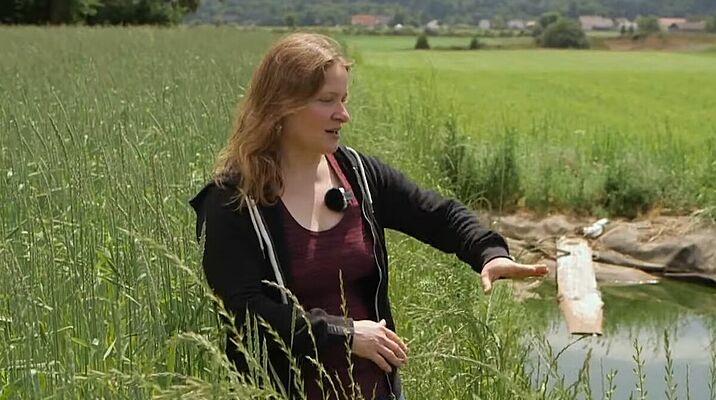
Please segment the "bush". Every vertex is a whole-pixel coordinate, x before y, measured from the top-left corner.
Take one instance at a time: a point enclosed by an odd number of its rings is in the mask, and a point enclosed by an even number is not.
[[[561,18],[561,13],[552,11],[554,12],[547,12],[542,14],[539,18],[534,28],[532,33],[535,38],[539,38],[537,40],[539,43],[539,39],[546,28]]]
[[[422,49],[426,50],[430,49],[430,44],[429,46],[427,35],[424,33],[418,37],[414,48],[419,50]]]
[[[475,50],[479,49],[483,47],[482,43],[479,41],[477,37],[473,37],[469,44],[468,48],[471,50]]]
[[[580,49],[589,48],[589,43],[579,24],[575,21],[564,18],[560,18],[556,22],[552,23],[545,29],[540,38],[539,42],[542,47],[553,48],[578,48]]]
[[[636,163],[618,162],[608,166],[606,179],[604,185],[604,207],[614,216],[623,216],[629,218],[633,218],[647,211],[653,207],[658,199],[657,184],[640,170],[640,166]]]
[[[653,16],[641,16],[636,19],[636,23],[638,27],[639,32],[645,34],[654,33],[660,31],[660,27],[657,18]]]
[[[712,16],[706,20],[706,28],[705,28],[707,32],[716,33],[716,15]]]
[[[560,13],[555,11],[551,12],[547,12],[542,14],[538,20],[538,24],[544,29],[545,29],[550,25],[556,22],[560,19],[562,18]]]
[[[514,208],[523,193],[515,152],[516,145],[516,132],[508,130],[490,146],[475,146],[470,137],[458,131],[457,123],[453,117],[446,120],[444,132],[441,136],[436,151],[437,162],[446,181],[446,185],[457,199],[470,206],[486,208],[490,210],[508,211]]]

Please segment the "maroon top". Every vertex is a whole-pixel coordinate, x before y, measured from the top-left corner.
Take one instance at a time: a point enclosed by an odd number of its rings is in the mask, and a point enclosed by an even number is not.
[[[341,278],[346,307],[346,315],[354,320],[375,319],[374,297],[378,282],[378,276],[370,237],[366,237],[359,205],[355,199],[351,199],[342,219],[332,228],[317,232],[306,229],[295,220],[284,204],[280,201],[286,241],[287,255],[291,261],[291,276],[289,288],[296,296],[305,310],[320,308],[332,315],[342,315]],[[370,360],[353,355],[351,359],[353,366],[353,382],[359,385],[364,397],[370,399],[388,394],[386,378],[382,370]],[[346,346],[342,344],[322,350],[319,360],[333,378],[337,374],[341,383],[332,378],[341,399],[358,397],[353,394],[348,368]],[[305,361],[302,370],[308,400],[324,399],[317,382],[318,372],[310,362]],[[332,155],[327,155],[328,163],[339,179],[346,192],[352,192],[352,188]],[[336,399],[327,378],[323,377],[324,389],[329,399]]]

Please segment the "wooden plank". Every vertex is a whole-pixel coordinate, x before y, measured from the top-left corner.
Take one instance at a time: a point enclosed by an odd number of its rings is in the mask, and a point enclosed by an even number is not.
[[[562,312],[566,319],[568,330],[573,334],[602,334],[603,304],[597,285],[592,262],[592,252],[586,240],[579,238],[568,238],[562,237],[557,242],[557,275],[558,299]]]

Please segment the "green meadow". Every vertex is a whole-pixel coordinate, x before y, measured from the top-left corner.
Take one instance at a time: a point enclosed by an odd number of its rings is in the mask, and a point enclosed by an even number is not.
[[[275,35],[224,28],[44,28],[0,27],[0,203],[0,343],[0,398],[281,398],[279,388],[258,389],[254,383],[237,379],[223,360],[223,335],[200,269],[201,248],[194,240],[194,215],[187,202],[209,177],[213,160],[231,128],[233,116],[255,65]],[[484,210],[508,212],[519,209],[633,216],[658,210],[683,213],[703,208],[716,216],[716,112],[716,60],[711,53],[685,53],[513,50],[415,52],[412,38],[337,36],[356,62],[348,107],[353,119],[345,133],[345,142],[395,165],[418,182]],[[408,399],[585,398],[592,393],[587,369],[567,380],[559,378],[555,357],[544,345],[545,316],[513,301],[510,284],[500,282],[491,296],[482,295],[478,276],[454,259],[400,235],[390,235],[392,299],[400,335],[408,341],[411,356],[403,375]],[[445,38],[445,47],[468,40]]]
[[[716,61],[709,52],[697,53],[537,50],[451,51],[423,51],[405,50],[411,38],[366,38],[345,38],[361,61],[358,76],[376,97],[396,106],[390,109],[401,113],[401,103],[415,106],[413,97],[431,99],[431,108],[438,115],[430,121],[436,125],[430,137],[440,137],[440,120],[453,119],[461,140],[482,161],[503,146],[506,134],[514,139],[510,147],[515,165],[507,165],[520,180],[519,187],[512,188],[523,201],[517,204],[535,210],[561,209],[567,211],[633,216],[656,207],[682,211],[711,206],[714,200],[714,160],[716,156],[716,99],[708,88],[716,87]],[[490,184],[479,179],[478,189],[486,191]]]

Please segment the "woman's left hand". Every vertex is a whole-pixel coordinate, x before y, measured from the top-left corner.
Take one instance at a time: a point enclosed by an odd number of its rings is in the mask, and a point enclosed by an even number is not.
[[[546,265],[542,264],[534,264],[530,265],[517,263],[508,258],[501,257],[490,260],[483,268],[481,274],[481,278],[485,294],[490,293],[494,281],[501,278],[518,279],[529,277],[540,277],[545,275],[548,271]]]

